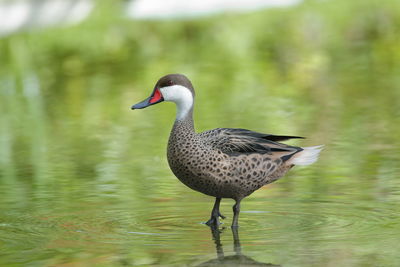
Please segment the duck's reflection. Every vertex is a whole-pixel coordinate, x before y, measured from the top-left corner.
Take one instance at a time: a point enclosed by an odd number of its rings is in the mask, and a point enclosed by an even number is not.
[[[224,255],[223,247],[220,238],[221,230],[215,227],[210,227],[213,239],[215,243],[216,248],[217,258],[208,261],[201,264],[197,266],[271,266],[281,266],[277,265],[268,263],[264,263],[256,261],[242,254],[241,250],[241,246],[239,237],[238,228],[232,228],[233,239],[233,243],[235,255],[227,256]]]

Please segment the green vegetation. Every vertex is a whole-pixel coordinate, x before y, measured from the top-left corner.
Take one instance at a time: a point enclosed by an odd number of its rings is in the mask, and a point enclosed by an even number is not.
[[[150,21],[133,21],[119,17],[120,7],[109,1],[101,3],[88,20],[78,26],[38,30],[14,34],[0,40],[0,227],[1,265],[50,266],[74,261],[74,266],[140,264],[179,264],[205,261],[213,257],[213,243],[207,229],[196,223],[207,218],[212,199],[186,189],[169,171],[165,158],[166,143],[175,113],[173,105],[164,103],[142,111],[130,111],[130,106],[148,96],[159,77],[168,73],[183,73],[190,77],[197,91],[195,117],[198,131],[219,127],[238,127],[273,133],[307,136],[299,145],[325,144],[326,148],[319,163],[307,168],[296,168],[284,179],[258,192],[243,205],[243,209],[270,212],[243,215],[243,250],[260,261],[291,266],[390,266],[398,262],[399,209],[400,85],[400,2],[396,0],[333,0],[329,1],[308,1],[292,8],[267,10],[245,14],[226,14],[190,20]],[[134,235],[127,232],[144,232],[166,234],[158,236]],[[229,200],[223,208],[230,216]],[[229,234],[222,237],[228,244]]]

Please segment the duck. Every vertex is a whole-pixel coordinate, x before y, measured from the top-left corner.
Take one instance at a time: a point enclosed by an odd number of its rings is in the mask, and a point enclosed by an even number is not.
[[[297,165],[309,165],[316,162],[323,146],[298,147],[285,144],[280,142],[292,139],[300,139],[304,137],[296,136],[266,134],[240,128],[218,128],[197,133],[194,126],[193,113],[195,98],[195,90],[190,80],[184,74],[169,74],[160,78],[156,83],[150,96],[144,100],[132,106],[132,110],[141,109],[164,102],[173,102],[176,106],[176,117],[168,140],[167,155],[168,164],[173,174],[185,185],[194,190],[215,198],[210,218],[205,224],[213,227],[221,225],[220,218],[225,219],[220,210],[220,203],[223,198],[233,199],[235,203],[232,208],[233,216],[231,227],[235,228],[239,227],[239,218],[241,201],[258,189],[281,178],[293,167]]]

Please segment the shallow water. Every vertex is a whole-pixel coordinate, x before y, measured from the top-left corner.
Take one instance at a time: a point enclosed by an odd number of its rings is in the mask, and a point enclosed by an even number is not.
[[[400,75],[398,35],[392,26],[400,20],[398,9],[383,5],[374,9],[364,8],[364,1],[349,2],[336,1],[334,12],[328,7],[311,4],[288,10],[280,10],[245,15],[192,21],[156,23],[150,22],[93,21],[78,27],[15,35],[0,41],[0,51],[5,55],[0,75],[0,266],[232,266],[238,265],[281,266],[397,266],[399,262],[400,210],[400,149]],[[173,176],[166,163],[166,144],[175,114],[173,105],[165,102],[141,111],[131,111],[130,106],[149,95],[158,77],[168,72],[183,72],[191,78],[196,88],[195,120],[198,131],[219,127],[239,127],[267,133],[306,136],[306,140],[296,140],[290,144],[306,146],[325,144],[320,160],[311,166],[293,168],[284,178],[259,190],[243,201],[238,233],[230,230],[233,200],[223,199],[220,210],[227,217],[218,232],[202,224],[208,219],[214,200],[187,188]],[[353,16],[354,10],[360,10],[358,18]]]
[[[391,266],[399,260],[400,210],[398,204],[400,183],[397,178],[399,171],[395,151],[386,151],[387,157],[382,156],[379,162],[372,161],[370,165],[380,165],[374,171],[357,166],[355,173],[343,163],[339,166],[332,166],[332,159],[338,155],[345,158],[348,147],[328,144],[319,162],[309,167],[295,168],[283,179],[261,189],[243,201],[238,237],[234,238],[230,228],[232,200],[223,200],[221,208],[226,217],[218,235],[202,223],[207,219],[213,203],[213,199],[187,189],[170,172],[165,162],[165,136],[156,144],[145,140],[154,140],[156,131],[146,131],[144,139],[140,141],[143,146],[156,145],[153,150],[139,149],[106,142],[108,148],[95,157],[101,157],[94,170],[70,167],[82,163],[75,159],[64,163],[56,159],[49,160],[39,176],[33,176],[31,167],[27,165],[25,170],[16,170],[19,174],[8,180],[4,179],[1,186],[0,211],[1,264],[5,266],[122,266],[131,265],[174,266],[178,265],[197,266],[229,266],[258,264],[262,266],[324,266],[329,265],[352,266]],[[119,156],[125,148],[132,157],[127,158]],[[376,151],[359,151],[368,156]],[[145,130],[138,130],[139,137]]]

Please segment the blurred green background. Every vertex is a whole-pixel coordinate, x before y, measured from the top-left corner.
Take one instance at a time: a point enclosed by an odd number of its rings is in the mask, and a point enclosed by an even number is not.
[[[308,1],[286,8],[274,8],[242,13],[223,13],[193,18],[158,20],[132,20],[122,15],[124,1],[98,1],[88,19],[76,25],[24,30],[0,37],[0,266],[49,266],[198,265],[215,257],[214,243],[208,228],[200,223],[206,220],[212,207],[213,199],[190,190],[180,183],[169,170],[166,160],[166,145],[175,114],[175,106],[165,103],[141,111],[131,111],[130,106],[148,96],[158,78],[169,73],[183,73],[191,79],[196,90],[195,123],[198,131],[221,127],[245,128],[268,133],[307,136],[306,140],[291,144],[302,145],[327,145],[318,163],[306,168],[295,168],[285,178],[258,191],[244,201],[240,232],[243,253],[258,262],[295,266],[394,266],[400,262],[398,238],[400,234],[400,179],[400,2],[396,0]],[[233,254],[229,227],[220,234],[226,255]],[[231,219],[231,200],[223,200],[222,211]]]

